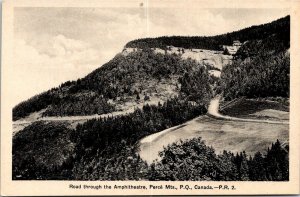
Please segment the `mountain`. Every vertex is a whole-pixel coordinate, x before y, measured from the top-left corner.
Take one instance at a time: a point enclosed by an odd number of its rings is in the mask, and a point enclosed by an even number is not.
[[[42,93],[31,98],[19,104],[13,108],[13,121],[18,120],[27,116],[35,112],[40,112],[41,116],[67,116],[100,114],[104,114],[116,111],[125,111],[129,108],[139,104],[143,105],[145,103],[156,104],[159,102],[163,102],[172,97],[179,96],[192,101],[203,103],[207,102],[212,94],[212,85],[217,80],[212,76],[208,75],[209,65],[204,66],[204,62],[181,58],[183,54],[165,54],[153,52],[150,48],[165,48],[171,45],[188,49],[196,48],[201,49],[219,50],[216,54],[220,52],[220,45],[231,45],[234,40],[239,40],[247,43],[238,52],[239,55],[256,53],[260,53],[262,49],[256,45],[263,40],[270,39],[267,46],[263,43],[262,46],[277,50],[278,46],[285,48],[289,48],[289,23],[290,17],[288,16],[267,24],[251,27],[238,31],[217,36],[207,37],[184,37],[178,36],[140,39],[132,41],[126,44],[125,48],[132,47],[138,47],[140,50],[125,55],[121,53],[116,55],[113,59],[85,77],[76,81],[69,81],[62,84],[58,87]]]
[[[126,44],[126,48],[161,48],[163,49],[169,46],[181,47],[189,49],[192,48],[214,50],[221,50],[222,45],[230,45],[236,40],[243,42],[250,40],[264,39],[270,35],[277,34],[287,41],[289,41],[290,18],[291,17],[288,16],[266,24],[261,25],[253,26],[237,31],[220,35],[207,37],[193,36],[189,37],[185,36],[175,36],[167,37],[167,36],[155,38],[144,38],[131,41]]]
[[[35,180],[39,179],[74,180],[191,180],[184,177],[176,177],[176,171],[182,171],[180,166],[191,167],[190,172],[202,170],[203,174],[197,180],[265,180],[288,180],[288,155],[285,148],[268,149],[266,159],[259,155],[247,161],[246,153],[217,155],[211,147],[206,147],[202,141],[196,140],[168,146],[160,155],[166,157],[159,163],[148,166],[138,153],[140,139],[164,130],[185,127],[188,121],[198,116],[206,114],[208,104],[214,95],[221,94],[227,100],[243,97],[263,99],[271,98],[273,105],[280,99],[286,100],[289,96],[289,47],[290,17],[288,16],[273,22],[214,37],[166,37],[142,39],[129,42],[124,49],[111,60],[85,77],[74,81],[68,81],[57,87],[35,96],[13,107],[13,121],[18,122],[27,122],[25,127],[14,135],[12,150],[12,173],[13,179]],[[281,172],[266,178],[267,172],[262,179],[257,174],[257,169],[263,170],[273,168],[275,172]],[[214,132],[219,134],[216,140],[223,140],[224,132],[212,122],[213,127],[208,127],[209,133]],[[191,150],[196,152],[202,162],[205,157],[205,164],[203,168],[191,160]],[[243,43],[234,49],[234,54],[230,54],[223,48],[239,42]],[[270,166],[255,168],[264,159]],[[212,71],[221,71],[220,77],[213,76]],[[240,128],[236,128],[231,125],[230,129],[240,129],[245,132],[244,123]],[[72,116],[79,116],[80,122],[75,122]],[[230,130],[230,139],[241,141],[233,136]],[[112,116],[115,112],[119,112],[117,116]],[[29,117],[33,117],[34,121],[29,121]],[[217,123],[223,120],[214,119]],[[257,132],[258,137],[263,132]],[[276,147],[281,147],[278,141]],[[206,166],[211,166],[209,172]]]
[[[289,22],[286,22],[286,27],[278,32],[277,33],[269,34],[265,37],[247,41],[238,51],[235,56],[235,60],[232,65],[227,65],[223,68],[220,80],[222,84],[221,87],[225,100],[231,100],[243,96],[250,98],[281,97],[289,98],[290,80],[290,54],[289,50],[290,46],[290,29]],[[287,16],[285,20],[290,19]]]
[[[50,90],[34,97],[16,106],[13,110],[13,119],[17,120],[30,114],[44,109],[41,116],[69,116],[80,115],[103,114],[118,110],[127,110],[128,106],[132,106],[145,103],[158,104],[158,102],[164,102],[168,99],[176,96],[180,96],[199,103],[207,103],[211,94],[210,77],[206,68],[202,65],[191,59],[183,60],[178,55],[172,54],[169,55],[157,54],[150,50],[137,51],[126,56],[120,54],[116,55],[113,59],[85,77],[72,82],[67,82],[56,88]]]

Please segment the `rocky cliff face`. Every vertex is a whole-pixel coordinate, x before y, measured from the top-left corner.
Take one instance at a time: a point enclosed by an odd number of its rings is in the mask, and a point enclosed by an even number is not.
[[[176,54],[180,56],[184,59],[188,59],[189,58],[195,60],[199,63],[206,66],[210,67],[210,74],[215,76],[218,77],[220,76],[220,72],[225,65],[231,64],[233,59],[233,55],[225,55],[223,51],[210,50],[200,49],[188,49],[180,47],[178,47],[168,46],[166,50],[165,50],[158,48],[152,48],[152,49],[155,53],[168,54]],[[126,56],[127,55],[132,52],[136,52],[142,49],[136,48],[125,48],[122,52],[122,54]]]

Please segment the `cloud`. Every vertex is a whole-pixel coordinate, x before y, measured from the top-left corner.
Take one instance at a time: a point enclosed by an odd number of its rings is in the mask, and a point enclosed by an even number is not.
[[[54,43],[48,48],[48,53],[54,52],[55,53],[51,55],[57,56],[66,55],[70,54],[71,55],[75,53],[86,49],[88,46],[87,44],[83,42],[78,40],[70,39],[66,38],[65,36],[60,34],[60,35],[57,36],[53,38],[54,39],[50,42]]]
[[[149,9],[139,8],[30,8],[16,8],[14,19],[14,35],[15,39],[14,62],[15,77],[19,78],[13,81],[14,85],[19,90],[15,92],[16,103],[43,91],[58,85],[67,80],[75,80],[84,76],[113,58],[120,51],[126,43],[134,39],[147,37],[170,36],[174,35],[205,36],[220,34],[240,29],[244,27],[271,21],[282,16],[284,12],[277,10],[237,9],[192,9],[182,8],[178,9],[164,8],[151,8]]]
[[[21,39],[15,40],[14,47],[14,63],[13,67],[15,76],[12,76],[14,80],[12,82],[17,91],[14,92],[15,104],[34,95],[51,88],[57,86],[62,82],[69,80],[74,80],[80,77],[83,77],[98,67],[98,62],[100,62],[101,57],[95,49],[90,48],[89,44],[81,41],[67,38],[63,35],[59,35],[44,43],[48,45],[47,50],[41,51],[29,44],[24,40]]]
[[[185,8],[163,8],[165,9],[157,8],[149,12],[149,27],[151,36],[177,35],[194,36],[209,36],[221,34],[239,30],[253,25],[257,25],[269,22],[288,15],[289,10],[285,9],[214,9]]]
[[[230,21],[226,21],[220,14],[213,14],[208,10],[202,9],[204,10],[198,9],[167,9],[163,10],[159,10],[149,14],[149,18],[150,18],[149,22],[150,26],[149,28],[151,32],[151,36],[175,35],[196,36],[205,36],[214,35],[223,32],[228,30],[226,29],[232,29],[232,25],[229,25]],[[159,12],[159,14],[156,13]]]

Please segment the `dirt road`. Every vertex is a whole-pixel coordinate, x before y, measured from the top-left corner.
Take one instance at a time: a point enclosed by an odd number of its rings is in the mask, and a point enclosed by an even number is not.
[[[236,121],[249,122],[267,123],[274,124],[284,124],[288,125],[290,123],[287,121],[274,121],[270,120],[256,119],[250,119],[240,118],[228,116],[223,115],[219,113],[219,105],[221,97],[220,96],[216,96],[216,97],[212,99],[208,108],[208,113],[209,115],[214,117],[215,118],[220,118],[220,119]]]
[[[141,158],[150,163],[154,160],[160,160],[158,153],[165,147],[172,143],[182,140],[190,139],[196,137],[201,137],[205,140],[207,145],[213,146],[217,154],[225,150],[235,152],[246,151],[247,153],[252,155],[258,151],[264,152],[270,144],[278,139],[283,142],[287,141],[289,138],[289,129],[288,122],[284,122],[264,120],[243,119],[221,115],[218,111],[220,97],[217,97],[212,99],[208,109],[208,115],[201,116],[196,118],[181,125],[167,129],[144,138],[140,142],[140,154]]]

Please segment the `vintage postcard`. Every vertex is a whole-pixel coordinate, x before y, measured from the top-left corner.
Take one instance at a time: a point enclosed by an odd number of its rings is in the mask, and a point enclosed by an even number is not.
[[[164,0],[84,0],[5,0],[2,7],[1,115],[1,196],[70,195],[226,195],[257,194],[269,195],[284,194],[299,194],[300,68],[300,22],[300,2],[291,0],[278,1],[272,0],[261,1],[255,0],[190,0],[186,1]]]

